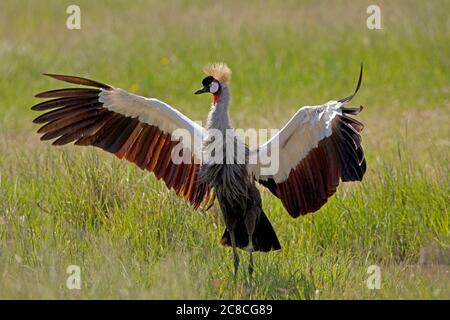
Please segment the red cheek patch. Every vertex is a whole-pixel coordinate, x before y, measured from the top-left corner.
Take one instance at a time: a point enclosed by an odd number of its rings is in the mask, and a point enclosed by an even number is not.
[[[218,100],[218,95],[213,95],[213,101],[214,105],[216,105]]]

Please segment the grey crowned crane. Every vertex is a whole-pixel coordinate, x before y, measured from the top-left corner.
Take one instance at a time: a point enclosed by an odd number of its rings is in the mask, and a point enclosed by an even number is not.
[[[277,250],[281,248],[276,234],[262,208],[260,193],[256,186],[256,181],[279,198],[289,214],[295,217],[319,210],[335,192],[340,181],[361,181],[366,170],[366,164],[361,143],[362,123],[350,117],[359,113],[363,107],[345,107],[359,89],[362,78],[362,65],[355,93],[346,98],[316,106],[301,107],[282,129],[267,142],[255,148],[247,147],[237,135],[233,135],[232,144],[223,144],[223,151],[237,144],[244,147],[244,161],[236,161],[238,157],[226,158],[228,153],[224,152],[221,161],[204,160],[204,151],[217,141],[209,132],[218,132],[224,136],[234,132],[228,114],[231,96],[230,85],[231,71],[224,63],[206,65],[204,70],[207,75],[202,82],[203,87],[194,94],[211,93],[213,100],[206,127],[199,125],[166,103],[154,98],[146,98],[106,84],[80,77],[51,74],[46,76],[85,87],[52,90],[37,94],[37,98],[52,98],[33,106],[32,110],[47,112],[33,120],[36,124],[45,124],[37,131],[42,135],[41,140],[54,140],[52,145],[63,145],[73,142],[77,145],[98,147],[153,173],[167,185],[196,208],[202,205],[210,206],[217,197],[226,228],[220,244],[232,247],[235,280],[239,264],[237,248],[250,252],[249,275],[253,272],[252,252]],[[264,153],[277,153],[277,171],[268,172],[259,156]],[[178,128],[188,132],[196,143],[175,135]],[[174,161],[173,155],[181,149],[183,154],[182,161]],[[253,163],[248,159],[257,159]]]

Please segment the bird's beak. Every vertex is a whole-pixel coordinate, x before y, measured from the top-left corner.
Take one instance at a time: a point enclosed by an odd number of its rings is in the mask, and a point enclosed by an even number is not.
[[[195,95],[204,93],[209,92],[208,88],[206,87],[204,87],[194,92]]]

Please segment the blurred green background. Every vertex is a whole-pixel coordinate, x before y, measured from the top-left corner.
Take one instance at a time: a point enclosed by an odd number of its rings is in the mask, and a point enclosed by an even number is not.
[[[5,298],[290,298],[449,298],[449,189],[450,34],[450,1],[180,1],[22,1],[2,0],[0,4],[0,248],[0,297]],[[40,75],[45,72],[84,76],[167,102],[195,120],[205,120],[211,98],[192,95],[203,77],[202,66],[211,61],[224,61],[231,67],[233,100],[230,113],[235,127],[280,128],[300,106],[319,104],[349,95],[354,89],[361,62],[365,68],[363,85],[353,103],[366,106],[358,118],[366,124],[363,139],[368,165],[367,177],[361,184],[346,184],[318,213],[294,220],[288,216],[277,199],[264,192],[264,206],[282,242],[283,251],[256,256],[255,284],[252,291],[245,285],[244,272],[237,287],[232,285],[231,252],[218,244],[222,231],[215,207],[211,212],[195,212],[149,174],[91,148],[68,147],[54,148],[40,142],[32,121],[38,114],[29,108],[38,101],[32,96],[38,92],[63,85]],[[83,289],[71,292],[65,286],[65,268],[70,264],[80,265],[83,273]],[[367,267],[372,264],[382,265],[383,279],[381,290],[367,290]],[[370,30],[366,27],[367,7],[375,3],[381,7],[382,30]],[[67,7],[72,4],[81,7],[81,30],[66,29]]]

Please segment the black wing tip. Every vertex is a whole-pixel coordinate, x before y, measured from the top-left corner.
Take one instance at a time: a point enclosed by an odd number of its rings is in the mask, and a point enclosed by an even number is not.
[[[358,81],[356,89],[353,95],[353,96],[356,95],[356,94],[359,90],[362,83],[363,71],[363,63],[361,63],[360,68],[360,72]]]
[[[111,86],[97,81],[86,78],[75,76],[66,75],[50,73],[42,73],[42,75],[50,77],[54,79],[74,84],[80,85],[91,86],[108,90],[112,88]]]
[[[352,100],[355,95],[356,95],[360,88],[362,83],[363,71],[363,63],[361,63],[360,67],[360,71],[358,80],[356,88],[353,94],[343,99],[339,100],[337,102],[346,103]]]
[[[43,75],[54,78],[56,76],[64,76],[60,74],[46,73],[42,73],[42,75]]]
[[[63,81],[65,81],[60,79],[64,78],[70,78],[74,76],[60,74],[50,73],[42,73],[42,75],[58,80]]]
[[[364,107],[362,105],[358,107],[341,107],[341,109],[344,114],[357,115],[362,111],[363,111]]]

